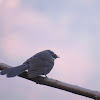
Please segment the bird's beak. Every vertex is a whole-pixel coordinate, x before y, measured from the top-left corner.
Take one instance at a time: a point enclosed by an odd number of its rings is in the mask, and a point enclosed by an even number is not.
[[[58,55],[57,58],[60,58]]]

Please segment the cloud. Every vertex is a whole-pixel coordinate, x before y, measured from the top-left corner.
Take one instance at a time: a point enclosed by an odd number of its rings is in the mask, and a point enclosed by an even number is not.
[[[20,4],[20,0],[5,0],[1,2],[5,8],[15,8],[19,6]]]
[[[10,34],[3,39],[2,40],[2,47],[4,51],[8,56],[17,55],[16,52],[20,54],[22,53],[23,49],[19,49],[22,48],[26,48],[22,46],[24,46],[20,35],[16,33],[14,34]]]
[[[67,29],[65,31],[65,23],[67,23],[67,19],[63,18],[60,18],[64,20],[59,24],[56,24],[50,17],[43,14],[37,11],[33,10],[29,8],[25,8],[20,6],[21,4],[21,0],[15,1],[10,0],[3,4],[2,8],[4,9],[4,13],[2,13],[2,19],[3,25],[2,23],[3,30],[1,34],[3,35],[1,39],[1,45],[3,48],[5,53],[9,55],[18,55],[15,52],[18,50],[19,55],[20,53],[21,55],[23,50],[25,51],[34,49],[39,48],[54,48],[54,46],[56,46],[55,49],[56,48],[64,42],[63,40],[66,40],[68,38]],[[14,7],[13,8],[13,9],[10,8]],[[19,47],[21,49],[18,49]]]

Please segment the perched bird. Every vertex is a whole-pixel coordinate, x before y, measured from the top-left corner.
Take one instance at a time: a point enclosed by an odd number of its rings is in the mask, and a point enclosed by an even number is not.
[[[18,75],[25,71],[26,70],[28,70],[28,77],[30,78],[34,78],[40,75],[45,75],[45,76],[50,72],[54,65],[54,60],[57,58],[59,58],[53,51],[49,50],[45,50],[43,51],[38,53],[33,56],[24,62],[22,65],[15,67],[3,70],[2,70],[0,74],[3,75],[7,74],[6,75],[9,79],[9,77],[13,77]]]

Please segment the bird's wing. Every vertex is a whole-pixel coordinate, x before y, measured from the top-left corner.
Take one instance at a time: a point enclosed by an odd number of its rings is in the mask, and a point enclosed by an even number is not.
[[[46,59],[47,60],[41,59],[41,57],[36,56],[32,58],[29,60],[29,66],[30,66],[28,70],[28,76],[31,78],[36,77],[40,75],[44,75],[43,74],[47,72],[45,71],[49,68],[50,69],[52,69],[52,68],[54,64],[52,61],[52,63]]]

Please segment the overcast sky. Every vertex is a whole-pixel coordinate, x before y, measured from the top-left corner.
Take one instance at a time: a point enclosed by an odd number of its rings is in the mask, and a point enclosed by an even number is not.
[[[100,0],[0,0],[0,62],[2,62],[13,66],[13,67],[21,64],[27,59],[32,56],[36,53],[44,50],[49,49],[55,52],[55,53],[61,57],[55,61],[55,65],[52,71],[48,75],[48,77],[56,79],[71,84],[76,85],[93,90],[100,91],[100,53],[99,54],[100,48]],[[27,100],[64,100],[68,99],[69,100],[91,100],[91,99],[80,96],[67,92],[53,88],[36,84],[30,81],[17,77],[12,78],[8,79],[4,76],[0,76],[0,96],[1,100],[22,100],[20,99]]]

